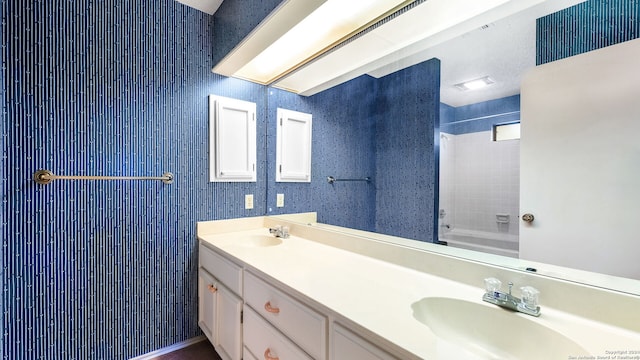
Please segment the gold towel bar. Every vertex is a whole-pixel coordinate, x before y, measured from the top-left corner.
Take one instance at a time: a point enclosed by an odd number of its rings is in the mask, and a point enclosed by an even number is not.
[[[39,170],[34,173],[33,178],[36,183],[41,184],[47,184],[54,180],[160,180],[167,184],[171,184],[173,181],[173,174],[170,172],[165,172],[162,176],[158,177],[132,176],[74,176],[56,175],[48,170]]]

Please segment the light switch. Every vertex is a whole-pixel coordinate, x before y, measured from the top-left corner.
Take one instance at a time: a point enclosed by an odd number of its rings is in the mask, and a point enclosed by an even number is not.
[[[276,205],[278,207],[284,207],[284,194],[277,194]]]
[[[245,197],[245,209],[253,209],[254,207],[254,203],[253,194],[246,194]]]

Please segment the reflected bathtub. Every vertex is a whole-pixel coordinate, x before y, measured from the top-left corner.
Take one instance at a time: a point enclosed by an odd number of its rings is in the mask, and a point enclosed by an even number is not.
[[[518,258],[519,250],[518,235],[499,233],[487,232],[455,228],[451,230],[439,235],[440,241],[446,241],[449,247],[454,247],[511,257]]]

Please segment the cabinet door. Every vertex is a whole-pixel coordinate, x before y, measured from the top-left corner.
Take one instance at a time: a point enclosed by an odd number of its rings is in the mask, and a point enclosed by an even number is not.
[[[397,360],[396,358],[385,352],[349,330],[333,322],[331,329],[330,354],[330,360]]]
[[[214,95],[210,95],[210,182],[256,182],[256,103],[248,102]]]
[[[199,272],[199,284],[198,288],[199,296],[199,308],[198,323],[203,332],[210,342],[215,345],[215,340],[217,336],[216,329],[217,293],[217,285],[215,279],[207,271],[200,267]]]
[[[242,300],[235,295],[228,289],[220,284],[217,293],[217,302],[218,306],[217,313],[217,341],[214,345],[217,351],[222,358],[226,360],[240,360],[242,357],[242,326],[241,322],[242,310]]]
[[[243,360],[260,360],[254,356],[246,347],[243,347]]]
[[[276,161],[278,167],[276,171],[276,182],[311,182],[311,154],[312,132],[312,114],[304,113],[278,108],[277,111],[278,124],[277,129],[277,138]]]

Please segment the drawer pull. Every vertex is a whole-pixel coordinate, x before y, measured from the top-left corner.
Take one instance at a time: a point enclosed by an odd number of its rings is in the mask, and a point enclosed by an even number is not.
[[[280,309],[276,307],[272,307],[270,303],[270,301],[268,301],[264,306],[265,310],[270,313],[277,314],[280,312]]]
[[[264,356],[265,360],[279,360],[279,357],[275,357],[271,355],[270,350],[271,349],[267,348],[264,353]]]
[[[211,284],[207,286],[208,290],[212,293],[214,293],[218,290],[217,289],[214,285]]]

